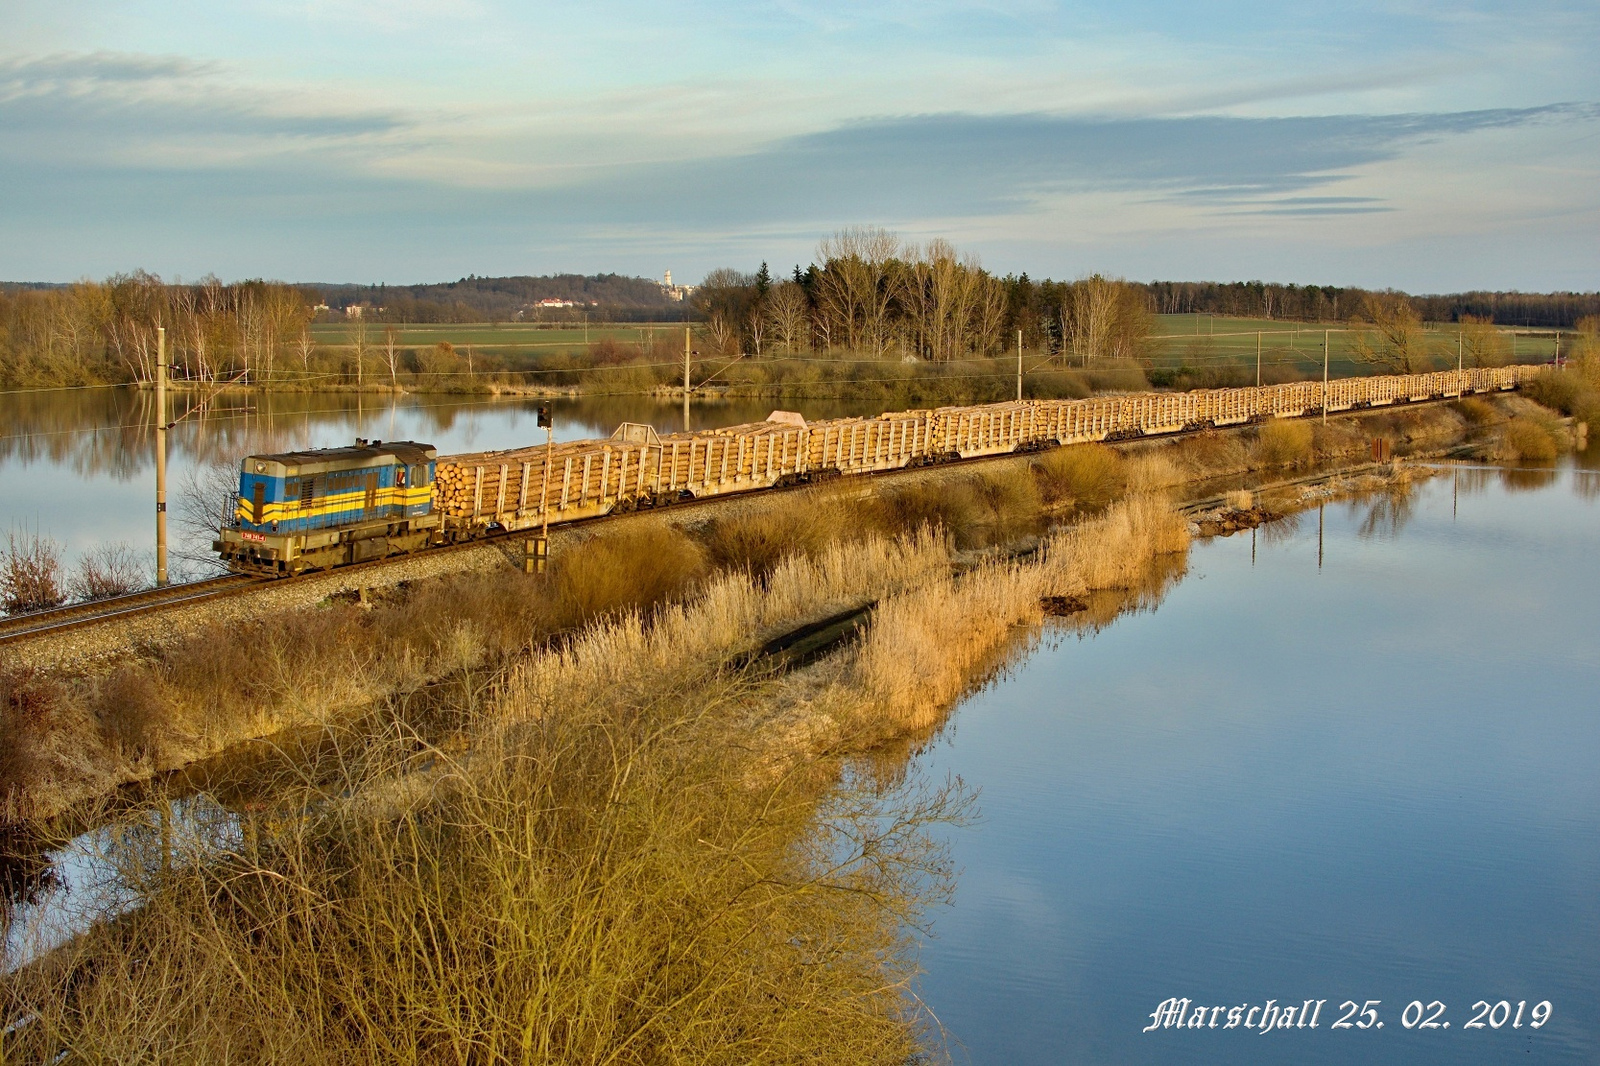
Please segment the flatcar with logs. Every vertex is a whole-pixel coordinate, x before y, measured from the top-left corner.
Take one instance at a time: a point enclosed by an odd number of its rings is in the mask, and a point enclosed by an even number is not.
[[[1346,411],[1516,388],[1544,368],[1512,366],[1254,387],[1103,395],[1081,400],[1027,400],[807,422],[795,412],[774,411],[766,421],[712,430],[661,435],[649,426],[625,423],[609,438],[440,457],[430,444],[358,441],[355,447],[248,456],[242,463],[239,487],[214,547],[234,569],[286,576],[493,535],[700,498],[1082,442],[1123,440],[1334,411]]]

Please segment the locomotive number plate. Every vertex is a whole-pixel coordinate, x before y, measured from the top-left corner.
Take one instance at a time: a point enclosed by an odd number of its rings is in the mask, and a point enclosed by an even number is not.
[[[245,531],[241,531],[241,538],[246,541],[261,543],[265,543],[266,537],[264,534]]]

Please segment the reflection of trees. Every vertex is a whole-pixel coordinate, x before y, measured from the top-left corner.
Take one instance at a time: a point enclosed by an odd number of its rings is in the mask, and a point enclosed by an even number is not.
[[[1553,469],[1523,468],[1506,468],[1499,471],[1500,482],[1507,492],[1513,493],[1537,490],[1553,484],[1557,478],[1557,471]]]
[[[1263,545],[1272,546],[1283,544],[1292,540],[1299,531],[1303,514],[1302,512],[1294,512],[1263,524],[1259,529]]]
[[[1473,496],[1481,494],[1487,490],[1497,476],[1497,471],[1478,467],[1457,467],[1453,473],[1453,489],[1459,496]]]
[[[1575,489],[1581,498],[1588,501],[1600,499],[1600,471],[1578,469],[1573,472]]]
[[[1395,537],[1401,532],[1414,516],[1415,506],[1415,496],[1410,486],[1396,486],[1351,500],[1349,506],[1351,514],[1360,518],[1357,528],[1357,535],[1364,540],[1382,536]]]

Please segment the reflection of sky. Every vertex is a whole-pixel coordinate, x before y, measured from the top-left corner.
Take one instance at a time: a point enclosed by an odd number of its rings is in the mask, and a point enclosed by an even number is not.
[[[122,824],[115,823],[83,834],[49,856],[52,866],[52,883],[30,901],[14,906],[6,915],[0,946],[0,972],[7,972],[71,939],[94,922],[106,920],[135,906],[140,898],[131,886],[159,869],[163,839],[156,811],[150,811],[140,820]],[[166,835],[169,858],[182,863],[185,857],[238,846],[240,838],[237,817],[203,795],[177,801],[172,806],[172,825]]]
[[[64,543],[69,561],[99,543],[123,541],[154,553],[154,451],[150,397],[124,390],[113,393],[0,395],[0,512],[0,532],[24,526]],[[194,482],[213,483],[217,468],[234,469],[246,453],[349,444],[358,436],[388,440],[413,439],[436,445],[443,454],[519,447],[544,441],[544,431],[536,427],[539,401],[409,396],[398,399],[325,394],[260,396],[228,401],[200,419],[185,420],[169,433],[169,504],[173,545],[203,556],[210,547],[207,537],[185,537],[178,520]],[[606,437],[623,421],[645,422],[664,433],[683,430],[682,405],[637,397],[553,401],[558,441]],[[698,404],[691,407],[690,428],[716,427],[763,419],[774,406],[769,400]],[[833,402],[783,401],[813,418],[863,412],[862,408]]]
[[[981,788],[982,823],[953,835],[962,876],[954,909],[935,916],[937,938],[924,948],[924,995],[977,1063],[1593,1062],[1600,1045],[1600,1016],[1591,993],[1600,977],[1600,847],[1600,720],[1594,712],[1600,662],[1592,612],[1600,577],[1592,547],[1597,501],[1576,492],[1571,471],[1544,489],[1509,493],[1498,475],[1429,481],[1404,522],[1368,521],[1371,504],[1328,505],[1319,572],[1316,511],[1287,540],[1257,538],[1255,566],[1248,532],[1197,546],[1190,575],[1154,613],[1124,619],[1092,638],[1041,651],[1004,681],[968,702],[925,760],[935,777],[950,771]],[[1221,1003],[1381,998],[1388,1027],[1370,1034],[1316,1034],[1140,1034],[1152,1010],[1168,995]],[[1554,1002],[1556,1020],[1538,1034],[1461,1030],[1478,998]],[[1447,1002],[1450,1032],[1406,1033],[1399,1011],[1415,998]]]

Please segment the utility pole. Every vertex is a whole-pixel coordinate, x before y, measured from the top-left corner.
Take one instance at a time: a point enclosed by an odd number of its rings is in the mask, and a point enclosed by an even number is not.
[[[166,391],[168,372],[165,328],[158,326],[158,352],[156,386],[156,586],[163,587],[168,584],[167,489],[166,482],[167,450],[167,424]]]
[[[689,432],[690,390],[691,359],[692,351],[691,339],[692,335],[692,328],[686,325],[685,330],[684,365],[683,394],[683,412],[684,432]]]
[[[545,573],[548,557],[549,493],[553,460],[553,414],[548,404],[538,408],[538,424],[547,430],[547,448],[540,493],[540,506],[542,522],[541,534],[525,545],[527,556],[524,561],[524,573]]]
[[[1329,378],[1329,330],[1324,330],[1324,374],[1322,396],[1322,421],[1325,426],[1327,422]]]
[[[1258,389],[1261,384],[1262,338],[1262,331],[1257,330],[1257,337],[1256,382],[1255,383]]]
[[[1019,327],[1017,331],[1017,399],[1020,403],[1023,397],[1023,360],[1022,337],[1022,331]]]
[[[1458,324],[1458,374],[1463,370],[1464,348],[1464,330]]]

